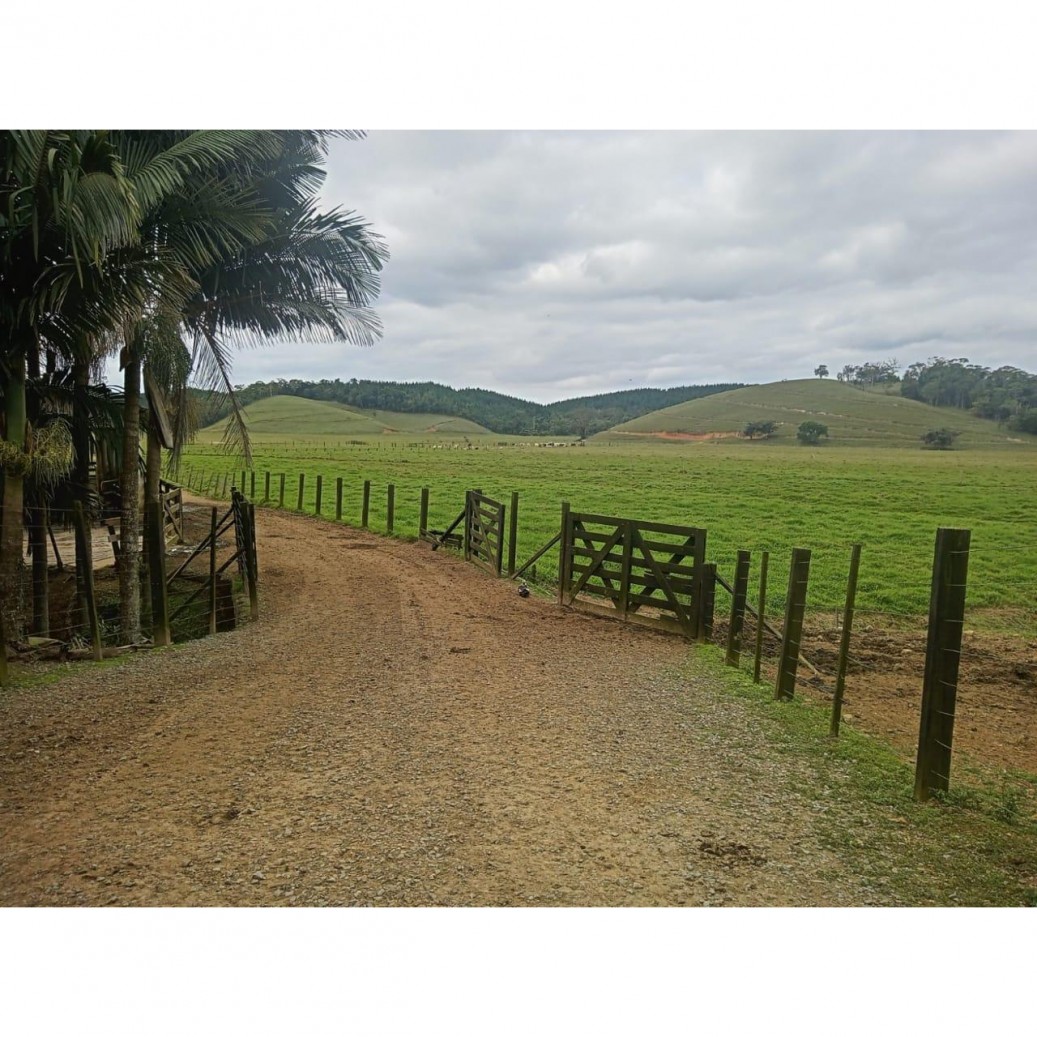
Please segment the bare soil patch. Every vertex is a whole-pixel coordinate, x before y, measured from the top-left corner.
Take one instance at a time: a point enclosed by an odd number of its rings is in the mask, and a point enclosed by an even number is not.
[[[72,666],[60,682],[23,688],[0,698],[0,903],[67,905],[558,905],[848,904],[884,902],[854,868],[823,847],[814,825],[818,804],[803,803],[794,787],[795,765],[774,753],[745,706],[706,679],[690,686],[678,673],[688,649],[677,639],[571,612],[491,578],[448,553],[300,517],[263,511],[258,518],[262,613],[259,623],[99,669]]]

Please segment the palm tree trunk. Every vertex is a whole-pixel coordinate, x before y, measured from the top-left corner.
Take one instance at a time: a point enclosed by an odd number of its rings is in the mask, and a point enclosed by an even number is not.
[[[124,643],[135,643],[141,637],[140,552],[140,501],[138,459],[139,454],[141,361],[135,347],[137,343],[129,342],[127,346],[127,361],[124,373],[124,408],[123,451],[121,481],[121,512],[119,569],[121,634]]]
[[[84,356],[77,356],[73,362],[74,394],[73,398],[72,431],[74,458],[73,475],[74,499],[81,503],[85,515],[90,516],[90,430],[83,399],[90,380],[89,362]],[[86,606],[84,574],[92,568],[92,540],[87,536],[85,544],[85,558],[76,558],[77,599],[80,603],[81,629],[86,627]]]
[[[28,523],[28,539],[31,556],[31,631],[38,636],[49,636],[49,608],[47,522],[48,515],[46,495],[36,480],[25,492]],[[33,349],[27,356],[27,377],[38,381],[41,375],[39,349]]]
[[[41,497],[30,504],[29,514],[29,542],[32,558],[32,632],[39,636],[48,637],[50,632],[49,619],[49,588],[47,531],[48,511],[46,500]]]
[[[26,379],[25,352],[16,344],[8,361],[9,378],[5,387],[3,500],[0,509],[0,607],[4,612],[6,636],[11,639],[20,636],[23,630],[24,616],[22,549],[24,530],[24,481],[28,459],[25,453],[27,425],[26,416]]]

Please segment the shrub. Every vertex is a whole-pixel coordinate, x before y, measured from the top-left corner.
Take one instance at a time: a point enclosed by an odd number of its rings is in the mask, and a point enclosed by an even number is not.
[[[931,429],[920,437],[925,446],[932,449],[950,450],[952,447],[954,439],[960,435],[960,431],[945,428]]]
[[[777,429],[777,423],[774,421],[762,421],[758,422],[751,422],[746,425],[743,430],[743,435],[750,439],[758,438],[766,438],[773,434]]]
[[[803,421],[799,427],[797,433],[797,438],[799,442],[805,445],[810,445],[817,444],[823,438],[827,438],[829,434],[828,427],[822,423],[813,420]]]

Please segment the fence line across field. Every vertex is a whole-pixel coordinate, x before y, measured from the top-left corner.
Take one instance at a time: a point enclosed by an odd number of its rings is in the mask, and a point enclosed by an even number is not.
[[[752,678],[760,683],[764,631],[780,642],[774,681],[774,698],[785,701],[794,697],[799,665],[805,666],[816,679],[824,675],[802,652],[811,551],[793,547],[783,617],[779,630],[766,621],[767,552],[763,553],[756,606],[749,599],[751,552],[738,550],[730,583],[705,556],[706,531],[688,527],[575,512],[563,503],[560,532],[548,539],[522,566],[517,564],[519,493],[513,490],[509,506],[484,496],[480,490],[466,490],[463,510],[445,530],[429,529],[430,491],[427,485],[420,490],[417,537],[432,542],[433,551],[443,546],[461,547],[466,557],[495,573],[515,579],[534,570],[535,562],[558,546],[558,600],[563,605],[607,613],[625,621],[648,622],[677,631],[690,640],[709,640],[713,637],[717,587],[732,596],[725,640],[725,662],[740,667],[746,614],[755,620]],[[964,623],[964,577],[949,584],[936,570],[952,572],[937,550],[931,598],[943,604],[932,606],[915,790],[918,799],[947,788],[957,672],[953,635]],[[847,666],[851,656],[851,629],[854,609],[861,545],[853,545],[845,602],[841,609],[816,607],[819,611],[841,611],[840,642],[835,671],[830,735],[838,738]],[[188,471],[188,487],[210,495],[221,476],[207,471],[194,480]],[[363,480],[359,527],[370,529],[372,482]],[[395,484],[386,485],[385,533],[395,533]],[[323,516],[323,474],[316,475],[313,515]],[[344,521],[343,478],[336,477],[335,521]],[[299,472],[296,512],[305,510],[305,473]],[[938,538],[963,533],[966,547],[951,554],[967,558],[967,531],[938,531]],[[270,471],[265,473],[263,502],[272,504]],[[286,473],[279,473],[278,506],[283,508]],[[676,543],[657,539],[667,535],[679,537]],[[651,609],[652,616],[639,615],[642,606]],[[945,633],[934,635],[934,622]],[[250,472],[253,492],[257,473]]]

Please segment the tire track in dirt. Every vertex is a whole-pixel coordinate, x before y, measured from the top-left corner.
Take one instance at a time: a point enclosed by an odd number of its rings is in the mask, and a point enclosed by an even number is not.
[[[867,893],[816,843],[808,809],[790,809],[788,761],[775,758],[741,705],[708,684],[688,686],[676,672],[688,649],[678,639],[575,613],[483,574],[453,555],[304,517],[261,510],[258,523],[262,613],[259,623],[167,651],[143,653],[116,668],[72,671],[62,682],[11,694],[0,709],[0,823],[0,904],[368,905],[528,905],[835,904],[867,901]]]

